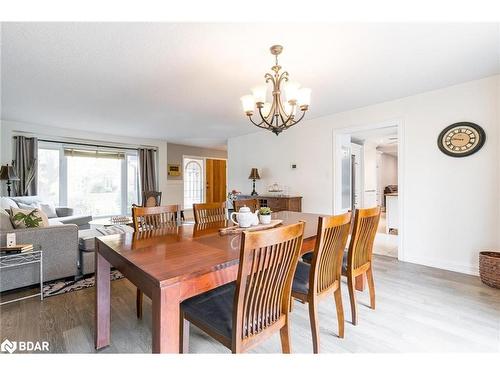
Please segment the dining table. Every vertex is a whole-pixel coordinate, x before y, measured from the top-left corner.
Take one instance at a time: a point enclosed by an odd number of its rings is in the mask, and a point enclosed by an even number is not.
[[[236,280],[239,262],[241,233],[221,234],[219,229],[235,226],[231,221],[219,221],[203,224],[186,221],[178,221],[158,229],[122,234],[116,234],[97,238],[95,253],[95,277],[96,281],[95,308],[95,346],[98,350],[110,345],[111,310],[110,281],[111,266],[117,269],[133,284],[152,300],[152,353],[179,353],[182,343],[180,337],[180,306],[182,301]],[[273,219],[282,220],[281,226],[304,221],[305,225],[301,254],[314,250],[319,214],[282,211],[271,214]],[[362,289],[363,285],[357,285],[358,289]]]

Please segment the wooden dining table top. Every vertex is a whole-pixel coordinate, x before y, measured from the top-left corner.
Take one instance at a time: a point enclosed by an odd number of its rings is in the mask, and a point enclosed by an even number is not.
[[[114,259],[121,264],[135,269],[156,286],[162,287],[188,279],[235,265],[239,262],[241,233],[220,235],[219,229],[234,226],[231,221],[219,221],[207,224],[196,224],[192,222],[183,222],[155,230],[99,237],[99,252],[109,259]],[[299,212],[282,211],[272,214],[273,218],[283,220],[282,225],[292,224],[301,221],[305,221],[304,244],[309,242],[310,246],[303,246],[304,253],[313,249],[319,215]]]

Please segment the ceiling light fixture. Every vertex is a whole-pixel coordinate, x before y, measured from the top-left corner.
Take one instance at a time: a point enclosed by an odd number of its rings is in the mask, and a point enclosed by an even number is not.
[[[271,82],[272,88],[272,102],[266,102],[268,90],[267,85],[257,86],[252,89],[252,94],[241,97],[243,110],[253,124],[258,127],[271,131],[277,135],[287,129],[301,121],[309,107],[310,103],[311,89],[307,88],[301,88],[299,83],[294,81],[290,81],[287,71],[280,73],[281,67],[278,63],[278,56],[284,48],[280,45],[275,45],[270,48],[271,54],[275,56],[275,65],[271,68],[274,73],[266,73],[264,77],[266,84]],[[256,121],[252,118],[256,106],[260,118]],[[301,115],[297,118],[297,107],[302,111]],[[282,97],[282,88],[285,91]]]

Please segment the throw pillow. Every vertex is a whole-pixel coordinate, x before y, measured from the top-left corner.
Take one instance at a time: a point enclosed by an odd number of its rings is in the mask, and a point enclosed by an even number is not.
[[[6,210],[0,208],[0,230],[4,231],[7,230],[12,230],[13,228],[13,226],[10,220],[10,216]]]
[[[25,210],[13,207],[11,207],[10,212],[10,217],[12,224],[15,229],[30,228],[37,228],[46,227],[49,225],[47,216],[40,209],[34,208],[29,210]]]
[[[32,210],[38,207],[35,206],[37,205],[31,204],[18,203],[18,207],[21,209],[26,210]]]
[[[40,209],[46,214],[48,218],[54,218],[58,217],[54,205],[53,205],[49,203],[40,203],[39,206]]]

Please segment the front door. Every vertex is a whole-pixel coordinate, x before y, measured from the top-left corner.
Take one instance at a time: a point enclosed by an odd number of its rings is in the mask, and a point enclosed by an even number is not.
[[[222,202],[226,201],[227,194],[226,189],[226,160],[216,159],[206,159],[205,169],[206,171],[206,203]]]

